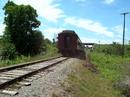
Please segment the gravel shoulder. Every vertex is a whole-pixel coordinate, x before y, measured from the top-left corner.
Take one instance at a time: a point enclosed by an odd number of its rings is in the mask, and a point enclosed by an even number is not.
[[[21,86],[18,90],[17,88],[18,94],[14,96],[3,94],[0,93],[0,97],[71,97],[65,93],[63,89],[62,84],[67,77],[73,70],[76,65],[76,64],[80,64],[81,60],[80,59],[72,58],[70,59],[68,59],[68,60],[58,64],[58,65],[55,66],[45,71],[39,73],[35,75],[34,80],[30,81],[31,85],[32,86]],[[38,78],[35,77],[38,76]],[[33,77],[32,78],[33,80]]]

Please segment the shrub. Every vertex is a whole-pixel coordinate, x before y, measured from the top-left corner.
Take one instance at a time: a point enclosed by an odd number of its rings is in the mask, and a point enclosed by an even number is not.
[[[12,59],[17,58],[15,57],[19,54],[16,52],[15,46],[13,44],[7,43],[6,43],[4,47],[2,49],[2,59],[5,59],[3,60],[8,59]]]

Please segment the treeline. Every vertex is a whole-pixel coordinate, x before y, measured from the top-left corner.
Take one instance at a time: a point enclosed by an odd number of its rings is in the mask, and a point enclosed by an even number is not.
[[[1,50],[0,50],[2,58],[0,59],[12,59],[16,58],[16,57],[21,55],[28,56],[34,56],[38,54],[43,54],[47,53],[50,49],[54,51],[57,51],[55,47],[55,43],[53,43],[48,39],[44,39],[44,37],[42,34],[42,33],[38,28],[40,25],[40,21],[37,19],[38,15],[35,9],[29,5],[18,5],[11,1],[8,1],[5,5],[3,9],[5,11],[4,24],[6,25],[3,36],[0,39],[0,46]]]
[[[94,46],[94,50],[98,52],[102,52],[106,54],[114,55],[118,55],[122,56],[123,51],[122,46],[122,45],[116,42],[111,43],[113,44],[97,44]],[[126,56],[130,56],[130,44],[125,44],[124,49],[125,47],[124,52],[125,57]]]

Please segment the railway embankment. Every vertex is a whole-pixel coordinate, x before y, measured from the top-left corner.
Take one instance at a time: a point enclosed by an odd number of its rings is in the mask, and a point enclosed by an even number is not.
[[[28,82],[32,84],[29,86],[19,86],[17,83],[15,86],[15,84],[6,89],[6,90],[17,91],[18,91],[18,94],[14,96],[17,97],[69,97],[69,94],[64,90],[63,85],[65,79],[67,79],[68,75],[72,72],[77,65],[78,64],[80,64],[81,60],[79,59],[73,58],[71,58],[54,66],[44,71],[42,71],[31,77],[27,79],[24,80],[28,81],[30,81]],[[0,96],[3,97],[13,97],[11,96],[6,94],[0,93]]]
[[[123,94],[127,97],[130,97],[130,62],[128,68],[128,73],[118,82],[115,84],[115,87],[121,90]]]
[[[102,53],[91,53],[90,56],[91,64],[88,64],[87,68],[86,69],[86,65],[79,65],[76,67],[74,72],[69,76],[67,81],[66,82],[65,86],[64,86],[66,91],[72,96],[70,97],[128,97],[129,90],[125,89],[125,91],[121,90],[124,88],[120,88],[117,86],[121,85],[120,82],[122,82],[128,73],[129,59],[122,59],[122,57],[111,55],[106,55]]]
[[[90,55],[90,59],[87,60],[92,62],[88,66],[90,67],[89,68],[84,65],[85,61],[75,58],[72,58],[57,65],[45,71],[41,72],[40,72],[36,75],[34,75],[39,77],[37,78],[34,77],[27,79],[32,81],[30,81],[31,85],[29,86],[23,86],[18,88],[17,86],[14,86],[14,88],[10,88],[10,89],[19,91],[19,95],[15,95],[15,97],[129,97],[127,94],[118,87],[116,86],[122,85],[118,82],[121,82],[124,77],[129,74],[128,72],[129,60],[125,59],[125,60],[121,57],[106,55],[99,53],[91,53]],[[0,94],[3,97],[11,97],[10,95]],[[91,67],[92,65],[92,69]]]
[[[93,56],[92,61],[95,65],[96,63],[97,68],[100,70],[101,75],[105,76],[103,77],[111,81],[112,85],[114,88],[115,89],[120,91],[118,92],[122,93],[120,94],[126,97],[130,97],[130,70],[129,72],[130,68],[130,61],[129,57],[123,57],[123,58],[120,56],[111,55],[107,55],[101,54],[103,55],[97,55],[101,57],[97,57],[93,54],[92,53],[92,58]],[[98,60],[98,61],[95,60],[99,59]]]

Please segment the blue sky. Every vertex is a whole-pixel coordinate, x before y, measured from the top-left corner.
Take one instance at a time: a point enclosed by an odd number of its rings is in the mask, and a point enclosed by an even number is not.
[[[123,16],[119,13],[130,11],[130,1],[128,0],[11,0],[13,1],[17,4],[25,4],[25,5],[29,4],[35,8],[36,9],[39,16],[38,18],[41,22],[41,26],[39,28],[42,32],[44,36],[44,37],[48,38],[52,41],[52,38],[56,38],[58,33],[66,29],[74,30],[78,35],[80,38],[82,42],[91,42],[98,43],[99,41],[102,43],[108,43],[117,42],[122,43],[122,34]],[[0,0],[1,4],[0,5],[0,35],[2,35],[2,32],[5,26],[6,25],[3,25],[4,12],[3,12],[2,8],[7,1],[8,0]],[[126,17],[126,28],[125,39],[125,43],[128,43],[128,40],[130,40],[130,31],[129,27],[130,23],[130,15],[129,13]]]

